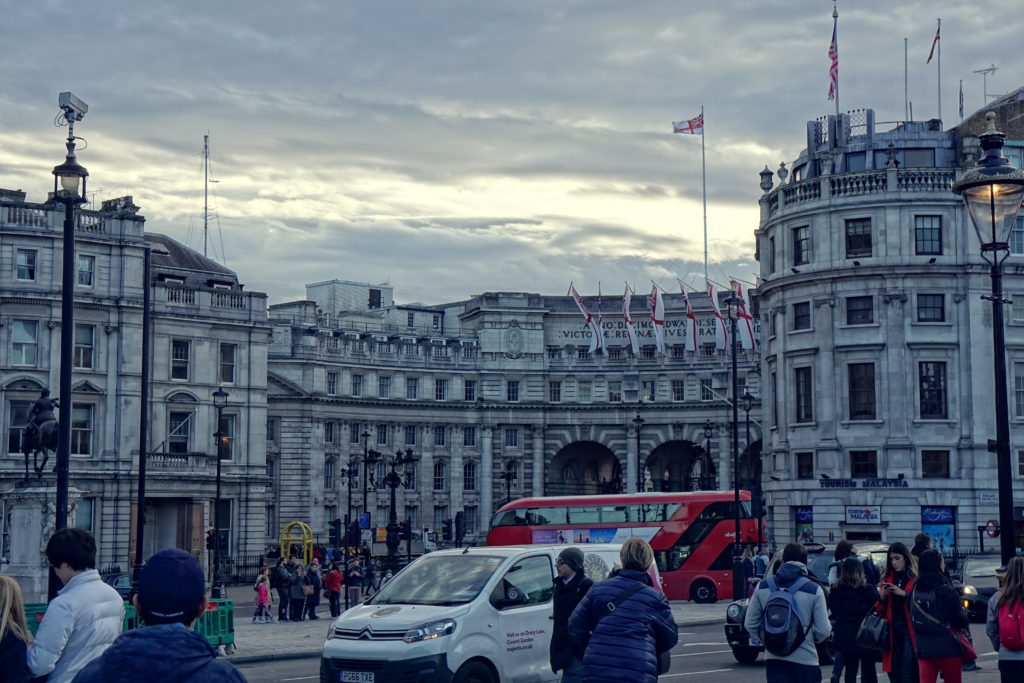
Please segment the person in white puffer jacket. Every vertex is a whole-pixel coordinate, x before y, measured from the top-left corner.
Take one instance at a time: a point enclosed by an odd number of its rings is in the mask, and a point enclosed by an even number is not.
[[[46,676],[47,683],[70,683],[81,669],[105,651],[121,633],[125,612],[124,602],[115,589],[104,582],[95,568],[96,548],[94,538],[83,529],[67,528],[55,533],[48,541],[46,555],[56,574],[65,585],[48,605],[28,654],[28,666],[33,677]]]

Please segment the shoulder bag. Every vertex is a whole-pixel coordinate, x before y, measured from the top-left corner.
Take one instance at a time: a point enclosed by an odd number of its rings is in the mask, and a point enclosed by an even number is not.
[[[610,614],[629,598],[646,587],[642,582],[636,582],[627,588],[613,600],[605,605],[604,611],[600,613],[595,624],[606,616]],[[657,675],[659,676],[668,672],[671,666],[671,655],[670,650],[657,654]]]
[[[975,660],[979,657],[970,639],[969,633],[959,629],[955,629],[951,626],[940,621],[926,611],[919,608],[919,612],[923,614],[929,621],[946,629],[957,643],[961,662],[965,664]]]
[[[889,623],[873,610],[866,615],[859,628],[856,637],[856,643],[861,649],[878,652],[888,652],[890,645]]]

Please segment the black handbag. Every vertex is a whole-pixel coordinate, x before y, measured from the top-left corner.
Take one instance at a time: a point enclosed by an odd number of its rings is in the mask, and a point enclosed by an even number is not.
[[[864,618],[856,636],[856,643],[861,649],[878,652],[887,652],[890,647],[889,623],[873,611]]]

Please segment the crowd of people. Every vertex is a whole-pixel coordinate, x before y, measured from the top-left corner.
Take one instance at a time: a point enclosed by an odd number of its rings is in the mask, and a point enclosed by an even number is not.
[[[358,604],[372,595],[392,578],[391,570],[383,571],[376,559],[371,558],[366,562],[360,557],[350,558],[347,573],[342,562],[331,561],[325,568],[315,554],[308,566],[304,566],[301,558],[293,557],[288,560],[278,557],[275,567],[263,567],[253,589],[257,592],[257,605],[252,619],[253,623],[280,623],[320,619],[317,610],[323,600],[327,600],[330,617],[339,617],[345,602],[343,590],[347,592],[349,605]],[[278,606],[276,621],[272,615],[273,593],[276,593]]]

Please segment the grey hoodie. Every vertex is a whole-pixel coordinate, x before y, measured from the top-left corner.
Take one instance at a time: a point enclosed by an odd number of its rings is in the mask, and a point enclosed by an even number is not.
[[[791,654],[785,657],[779,657],[766,651],[766,660],[781,660],[811,666],[818,666],[819,662],[815,643],[826,641],[832,633],[824,590],[811,580],[815,590],[813,594],[802,591],[796,593],[796,601],[801,621],[805,628],[810,625],[810,632],[798,648]],[[762,615],[771,593],[766,581],[762,579],[752,596],[746,613],[745,626],[748,632],[762,639],[761,626]],[[775,575],[779,587],[789,586],[800,576],[808,577],[808,570],[804,564],[795,562],[786,562]]]

